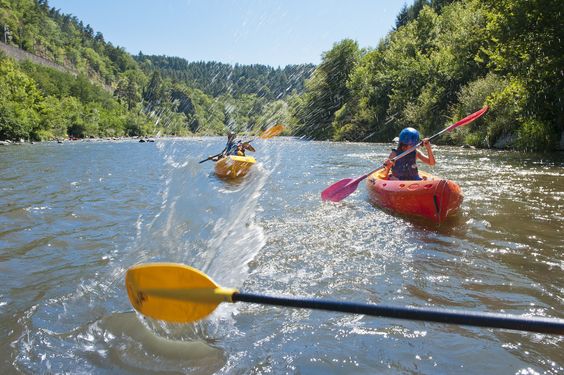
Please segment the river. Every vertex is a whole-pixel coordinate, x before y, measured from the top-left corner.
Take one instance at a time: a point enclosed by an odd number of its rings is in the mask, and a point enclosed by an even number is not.
[[[230,184],[213,176],[213,162],[197,163],[222,149],[224,138],[161,139],[154,143],[87,141],[0,147],[0,340],[1,374],[32,373],[146,374],[155,373],[228,374],[297,373],[305,374],[444,373],[469,373],[554,374],[564,372],[564,337],[559,336],[380,318],[249,304],[223,304],[207,319],[196,324],[175,324],[146,319],[132,310],[124,285],[125,272],[132,265],[154,261],[179,262],[199,268],[221,285],[255,293],[407,306],[431,307],[564,318],[564,154],[540,155],[434,146],[437,164],[430,172],[458,182],[465,196],[460,214],[438,227],[396,216],[370,205],[363,182],[355,193],[340,203],[321,203],[320,191],[340,179],[362,175],[384,161],[392,145],[382,144],[314,142],[288,138],[255,141],[257,164],[245,180]]]

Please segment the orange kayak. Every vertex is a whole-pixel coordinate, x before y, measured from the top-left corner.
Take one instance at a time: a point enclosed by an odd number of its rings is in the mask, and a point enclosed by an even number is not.
[[[256,161],[254,157],[248,156],[237,156],[231,155],[223,158],[219,160],[215,163],[215,172],[218,177],[228,179],[233,179],[245,176]]]
[[[460,187],[452,181],[440,178],[421,171],[419,173],[423,179],[418,181],[409,181],[387,180],[381,171],[371,174],[367,179],[367,186],[370,199],[374,204],[393,211],[399,214],[422,217],[433,221],[439,223],[457,212],[463,199],[463,197]]]

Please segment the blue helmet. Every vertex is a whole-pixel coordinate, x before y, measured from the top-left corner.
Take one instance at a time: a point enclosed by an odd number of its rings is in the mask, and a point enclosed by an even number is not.
[[[409,127],[402,130],[399,135],[399,142],[410,146],[415,146],[419,141],[420,137],[419,133],[416,129]]]

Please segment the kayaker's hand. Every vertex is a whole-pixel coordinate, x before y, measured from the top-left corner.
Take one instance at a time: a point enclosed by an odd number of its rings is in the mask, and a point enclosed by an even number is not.
[[[425,147],[430,146],[430,142],[429,138],[424,138],[422,141],[422,143]]]
[[[389,159],[388,159],[384,162],[384,166],[387,167],[393,167],[395,165],[395,161],[393,161]]]

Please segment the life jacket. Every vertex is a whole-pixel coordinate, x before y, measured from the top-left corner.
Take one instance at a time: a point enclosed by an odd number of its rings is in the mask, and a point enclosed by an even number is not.
[[[235,155],[240,156],[245,156],[245,151],[244,144],[240,141],[238,141],[238,143],[236,145]],[[238,147],[241,146],[240,148]]]
[[[232,141],[233,142],[227,142],[226,146],[225,147],[225,154],[228,155],[237,155],[237,145],[236,143]]]
[[[419,175],[416,160],[416,149],[414,151],[397,160],[392,168],[392,175],[400,180],[419,180],[421,179]],[[404,151],[393,149],[396,155],[400,155]]]

